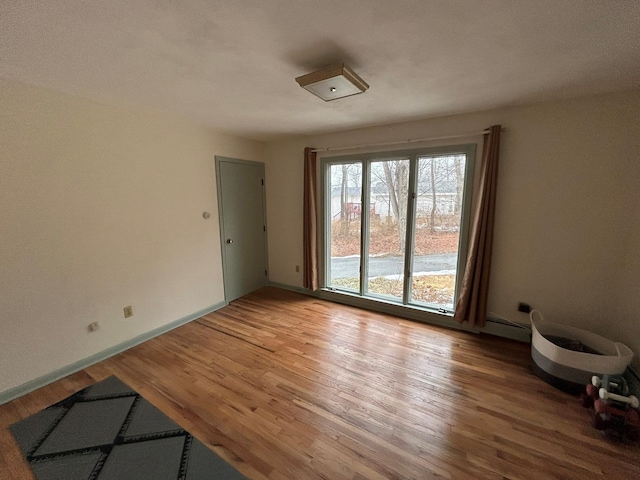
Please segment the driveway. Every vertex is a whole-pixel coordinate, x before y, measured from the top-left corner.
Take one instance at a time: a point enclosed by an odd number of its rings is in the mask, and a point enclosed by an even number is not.
[[[417,275],[421,273],[428,273],[446,271],[455,271],[457,264],[457,253],[447,253],[445,254],[434,254],[414,257],[413,274]],[[373,257],[369,259],[369,277],[373,277],[402,274],[404,266],[404,256],[384,256],[382,257]],[[349,257],[332,257],[331,262],[331,268],[332,278],[339,278],[352,277],[357,276],[361,259],[357,256],[351,256]]]

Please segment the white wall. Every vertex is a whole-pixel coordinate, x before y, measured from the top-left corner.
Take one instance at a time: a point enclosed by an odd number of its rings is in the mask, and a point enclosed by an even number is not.
[[[636,189],[632,194],[627,206],[628,220],[632,230],[628,236],[626,245],[621,248],[621,255],[623,259],[623,264],[620,270],[618,301],[615,313],[619,321],[611,323],[612,334],[634,349],[636,356],[633,363],[637,372],[640,372],[640,233],[640,190]],[[640,182],[640,156],[636,156],[634,168],[629,170],[629,176],[635,179],[636,185]],[[636,136],[636,151],[640,151],[640,136]],[[640,389],[635,393],[640,396]]]
[[[224,301],[214,165],[214,155],[262,161],[264,145],[202,128],[163,115],[111,107],[17,83],[0,81],[0,393],[196,312]],[[132,304],[135,316],[124,320],[122,308]],[[87,330],[88,323],[99,321],[102,328],[91,334]],[[201,218],[204,211],[212,213],[209,221]]]
[[[295,265],[302,265],[302,151],[304,146],[325,147],[400,140],[479,131],[493,124],[502,124],[507,130],[503,135],[499,176],[497,219],[489,307],[491,312],[521,322],[527,321],[526,316],[516,312],[517,301],[527,301],[552,320],[584,327],[626,343],[640,355],[640,335],[638,277],[640,269],[640,229],[636,226],[639,222],[637,193],[640,189],[638,166],[640,155],[640,90],[574,100],[446,117],[316,136],[291,138],[267,145],[267,202],[268,208],[270,281],[301,287],[301,274],[295,273]],[[482,139],[476,138],[454,140],[447,143],[465,143]]]

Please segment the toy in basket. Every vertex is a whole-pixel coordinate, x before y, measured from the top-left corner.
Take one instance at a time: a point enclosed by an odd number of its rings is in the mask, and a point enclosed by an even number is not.
[[[586,386],[586,392],[581,395],[581,401],[583,406],[590,409],[591,424],[595,428],[603,431],[609,438],[631,442],[638,442],[640,438],[640,431],[639,412],[640,402],[637,397],[629,394],[629,390],[626,380],[620,376],[603,375],[602,379],[593,375],[591,383]]]

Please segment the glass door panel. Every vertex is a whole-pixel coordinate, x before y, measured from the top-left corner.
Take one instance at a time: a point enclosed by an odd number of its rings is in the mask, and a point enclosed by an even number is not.
[[[458,154],[443,156],[418,156],[417,169],[416,212],[410,302],[424,304],[448,310],[453,310],[457,270],[458,253],[466,161],[466,154]]]
[[[328,221],[330,249],[329,272],[329,286],[350,291],[360,292],[361,221],[362,175],[362,166],[360,162],[331,165],[329,173],[330,179],[330,217]]]
[[[409,185],[410,162],[407,158],[398,160],[372,161],[370,167],[369,196],[369,213],[367,287],[367,293],[389,297],[398,300],[402,300],[403,294],[406,237],[407,223],[407,209]]]

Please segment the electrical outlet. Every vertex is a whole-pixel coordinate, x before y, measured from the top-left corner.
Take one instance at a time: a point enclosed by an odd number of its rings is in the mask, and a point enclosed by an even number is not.
[[[133,313],[132,306],[125,306],[123,310],[124,314],[124,318],[128,318],[133,316]]]
[[[98,322],[94,322],[88,325],[88,330],[91,332],[93,332],[99,329],[99,324]]]
[[[296,265],[295,268],[296,273],[299,273],[300,269],[299,265]]]
[[[526,313],[530,313],[532,309],[530,305],[526,303],[520,302],[518,305],[518,311],[521,312]]]

